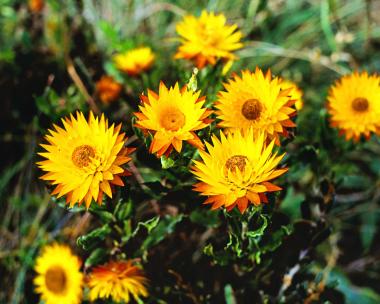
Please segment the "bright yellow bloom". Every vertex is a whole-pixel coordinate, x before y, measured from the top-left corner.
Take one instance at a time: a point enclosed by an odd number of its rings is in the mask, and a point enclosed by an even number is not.
[[[81,303],[83,289],[83,276],[80,271],[81,263],[79,258],[71,253],[70,248],[64,245],[54,244],[44,248],[41,255],[36,259],[35,270],[37,274],[34,280],[35,288],[36,293],[41,294],[41,299],[47,304],[76,304]]]
[[[272,79],[270,71],[265,74],[257,67],[255,72],[243,71],[241,77],[235,75],[229,82],[224,84],[225,91],[219,92],[216,104],[217,112],[217,117],[220,121],[219,126],[225,128],[229,131],[253,129],[257,132],[263,131],[267,134],[269,139],[274,138],[278,146],[280,144],[279,135],[287,135],[286,127],[296,127],[291,117],[296,114],[296,110],[292,106],[296,101],[290,99],[289,95],[292,89],[282,90],[279,77]]]
[[[129,303],[132,295],[136,301],[142,296],[147,298],[148,292],[146,288],[147,280],[142,270],[138,266],[134,265],[132,260],[124,261],[110,262],[104,265],[96,267],[93,270],[89,275],[88,280],[88,285],[90,289],[90,300],[93,301],[97,299],[105,299],[112,297],[113,301],[118,302],[124,301],[125,303]]]
[[[303,97],[303,93],[301,89],[293,82],[288,80],[282,80],[281,83],[281,88],[282,90],[286,90],[291,89],[291,91],[289,93],[289,98],[292,100],[296,100],[295,105],[295,107],[297,110],[298,111],[302,109],[304,103],[302,97]]]
[[[361,73],[356,72],[343,77],[339,80],[331,87],[328,98],[328,110],[331,117],[331,125],[340,129],[340,134],[344,134],[347,140],[354,138],[357,142],[363,134],[368,139],[372,132],[376,134],[380,134],[380,77],[376,75],[369,75],[365,72]]]
[[[242,33],[237,30],[237,25],[226,25],[226,17],[222,14],[215,15],[213,12],[202,11],[201,16],[197,18],[191,15],[185,16],[183,20],[177,24],[176,29],[177,33],[181,36],[181,44],[174,58],[181,59],[181,58],[193,60],[198,68],[202,68],[208,64],[214,65],[220,58],[226,61],[236,60],[236,56],[232,52],[243,47],[243,45],[240,41],[242,37]]]
[[[146,131],[150,131],[154,136],[150,149],[150,153],[157,153],[158,158],[164,154],[168,157],[173,147],[179,153],[182,148],[182,142],[185,141],[203,150],[203,145],[198,137],[194,132],[204,128],[212,121],[208,118],[212,111],[203,107],[205,101],[205,97],[199,98],[200,91],[195,92],[188,90],[186,86],[180,89],[177,82],[174,87],[167,88],[161,81],[159,88],[159,94],[149,90],[147,96],[141,95],[141,104],[139,108],[141,112],[135,114],[137,118],[136,126]]]
[[[112,124],[109,128],[108,122],[103,115],[99,118],[90,113],[88,123],[82,113],[78,112],[75,119],[73,115],[62,120],[64,128],[54,125],[54,130],[49,130],[50,134],[45,137],[49,144],[40,144],[47,152],[38,153],[47,160],[37,163],[44,172],[48,172],[40,178],[48,181],[56,187],[51,194],[60,197],[66,194],[66,201],[72,206],[76,203],[82,204],[83,200],[88,208],[93,198],[101,205],[102,201],[103,193],[112,198],[111,185],[116,185],[123,186],[124,184],[119,176],[130,174],[121,166],[131,159],[127,156],[133,149],[123,148],[126,140],[125,134],[120,132],[121,124],[116,127]]]
[[[142,47],[133,49],[121,54],[117,54],[113,57],[116,67],[121,71],[128,74],[128,75],[133,76],[138,75],[147,70],[151,67],[155,59],[155,55],[149,47]]]
[[[122,90],[122,85],[114,80],[112,77],[108,76],[102,76],[100,80],[96,83],[96,90],[99,97],[102,102],[106,104],[110,103],[118,99]]]
[[[253,129],[243,132],[239,131],[225,135],[220,131],[220,141],[215,134],[212,138],[212,145],[206,142],[206,147],[208,152],[200,151],[201,161],[194,161],[192,172],[200,182],[194,185],[194,190],[208,197],[204,204],[212,204],[212,209],[216,209],[224,206],[228,211],[237,206],[242,214],[245,211],[249,203],[257,205],[267,201],[266,192],[269,192],[281,190],[281,188],[271,183],[270,181],[286,172],[287,168],[276,169],[284,154],[278,156],[277,153],[273,153],[274,141],[272,141],[266,146],[267,141],[263,132],[255,136]]]

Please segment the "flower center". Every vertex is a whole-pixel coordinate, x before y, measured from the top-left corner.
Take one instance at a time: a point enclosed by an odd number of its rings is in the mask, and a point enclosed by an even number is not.
[[[162,116],[161,121],[161,125],[167,130],[176,131],[178,130],[185,125],[185,116],[180,110],[176,109],[171,109],[165,113],[166,114]]]
[[[56,294],[61,293],[66,289],[67,278],[65,273],[61,267],[57,266],[48,269],[45,275],[45,282],[47,289]]]
[[[95,149],[92,147],[88,145],[82,145],[80,146],[75,148],[72,154],[72,160],[75,165],[80,168],[88,166],[91,160],[90,158],[95,156]]]
[[[246,156],[240,155],[235,155],[231,157],[226,161],[225,166],[229,171],[234,172],[236,171],[236,167],[237,168],[242,172],[243,172],[247,163],[248,159]]]
[[[257,120],[260,116],[261,113],[263,109],[263,107],[259,100],[255,99],[247,99],[244,104],[241,111],[244,117],[249,120]]]
[[[360,97],[358,97],[353,100],[351,105],[353,110],[357,112],[363,112],[367,110],[369,106],[368,100],[366,98]]]

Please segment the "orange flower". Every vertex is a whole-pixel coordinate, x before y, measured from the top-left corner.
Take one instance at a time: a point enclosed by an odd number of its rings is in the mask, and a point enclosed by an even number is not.
[[[96,90],[98,94],[100,99],[103,103],[107,104],[114,101],[119,98],[122,89],[122,85],[115,81],[112,77],[108,76],[102,76],[100,80],[96,83]]]
[[[147,279],[144,275],[143,271],[138,266],[134,265],[132,260],[120,261],[116,262],[112,261],[102,266],[95,267],[88,277],[88,285],[90,289],[90,300],[93,301],[97,299],[106,299],[111,297],[115,302],[119,302],[123,301],[127,304],[131,299],[131,294],[136,301],[142,296],[145,297],[149,294],[146,288],[147,283]]]
[[[44,3],[45,4],[43,0],[29,0],[28,4],[29,8],[32,12],[37,13],[41,12],[44,7]]]
[[[142,105],[138,106],[141,112],[135,113],[137,119],[136,126],[145,131],[145,133],[151,132],[154,137],[150,147],[150,153],[157,153],[158,158],[164,154],[168,157],[173,147],[177,152],[181,152],[183,140],[203,150],[203,145],[195,132],[208,126],[211,121],[208,117],[212,111],[203,107],[205,101],[205,97],[199,98],[200,91],[195,92],[188,90],[186,86],[180,89],[177,82],[174,87],[167,88],[161,81],[158,94],[148,89],[148,96],[141,95],[141,99]]]

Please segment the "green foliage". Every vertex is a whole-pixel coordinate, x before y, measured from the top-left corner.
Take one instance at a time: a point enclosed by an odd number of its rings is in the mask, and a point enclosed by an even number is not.
[[[0,136],[4,158],[0,180],[2,212],[0,224],[0,271],[2,279],[1,303],[35,303],[39,301],[33,285],[35,259],[44,245],[54,242],[66,243],[82,258],[84,273],[111,260],[133,259],[141,264],[149,281],[149,296],[137,303],[380,303],[379,228],[380,140],[374,136],[367,141],[347,142],[330,125],[325,103],[329,86],[341,76],[355,70],[366,70],[370,73],[379,72],[380,14],[376,1],[349,0],[296,1],[230,0],[198,1],[179,0],[167,2],[127,0],[103,1],[86,0],[70,1],[46,0],[43,12],[31,12],[26,1],[0,0],[0,83],[2,106]],[[290,169],[278,182],[284,190],[268,195],[269,202],[260,206],[250,206],[243,215],[238,211],[212,210],[201,202],[205,199],[191,190],[195,181],[189,169],[200,156],[197,149],[185,142],[182,151],[158,158],[147,152],[154,138],[135,126],[140,96],[150,90],[157,91],[160,80],[169,86],[176,82],[192,91],[200,90],[208,108],[213,110],[220,91],[233,73],[246,69],[253,70],[257,66],[271,70],[273,74],[295,81],[304,91],[304,107],[294,119],[298,125],[278,150],[287,153],[282,164]],[[121,123],[128,138],[127,146],[137,148],[127,169],[133,174],[123,178],[124,187],[115,187],[112,199],[104,198],[102,205],[92,204],[88,210],[83,206],[68,209],[64,198],[49,197],[52,189],[37,179],[41,174],[34,163],[41,161],[39,144],[53,122],[59,125],[61,119],[77,110],[101,112],[114,124]],[[186,14],[199,15],[203,9],[224,13],[230,23],[236,23],[244,35],[244,48],[235,52],[238,58],[223,76],[224,61],[198,70],[189,61],[173,59],[179,40],[175,30],[176,23]],[[157,57],[151,69],[135,78],[120,72],[113,62],[113,55],[142,45],[151,47]],[[110,75],[123,86],[117,102],[107,105],[100,102],[95,82],[103,75]],[[197,133],[204,142],[220,132],[215,122]],[[88,292],[86,288],[83,303],[88,303]],[[113,303],[107,299],[98,303]]]

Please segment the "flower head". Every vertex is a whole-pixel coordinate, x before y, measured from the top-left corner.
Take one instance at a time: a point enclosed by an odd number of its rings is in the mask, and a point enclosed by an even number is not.
[[[237,132],[224,134],[220,131],[220,141],[215,134],[212,138],[212,145],[206,142],[207,152],[200,150],[201,161],[194,161],[192,172],[200,182],[194,185],[194,190],[208,197],[204,204],[212,204],[212,209],[216,209],[224,206],[228,211],[237,206],[242,214],[250,204],[258,205],[267,201],[265,193],[280,190],[282,189],[270,182],[272,180],[286,172],[287,168],[275,169],[285,154],[279,155],[273,153],[274,141],[267,145],[264,133],[260,133],[253,141],[254,133],[253,129],[243,132]]]
[[[232,52],[242,47],[243,45],[240,41],[242,37],[242,33],[237,30],[237,25],[226,25],[226,17],[222,14],[215,15],[213,12],[202,11],[201,16],[197,18],[191,15],[185,16],[183,20],[177,24],[176,29],[177,33],[181,36],[181,44],[175,56],[178,59],[182,58],[186,59],[193,60],[198,68],[202,68],[208,64],[214,65],[219,58],[227,61],[236,59],[236,56]]]
[[[94,116],[91,111],[88,122],[81,112],[77,112],[76,119],[73,115],[62,120],[64,128],[54,125],[54,130],[49,130],[49,134],[45,137],[49,144],[40,144],[47,152],[38,153],[47,160],[38,162],[39,167],[46,172],[41,178],[50,182],[55,188],[52,194],[60,197],[66,194],[66,201],[72,206],[76,203],[82,204],[84,200],[87,208],[93,199],[101,205],[103,193],[112,198],[111,185],[116,185],[123,186],[124,184],[119,175],[126,175],[129,173],[121,166],[131,159],[127,156],[133,149],[123,148],[126,140],[124,133],[120,133],[121,124],[116,127],[112,124],[109,128],[107,119],[102,115],[100,119]]]
[[[131,296],[136,300],[142,296],[145,297],[149,294],[146,288],[147,280],[142,270],[137,266],[133,264],[133,261],[129,260],[127,261],[110,262],[104,265],[96,267],[92,270],[88,277],[88,285],[90,289],[90,297],[91,301],[98,299],[105,299],[112,297],[113,301],[118,302],[124,301],[125,303],[129,303]]]
[[[330,115],[331,125],[340,129],[340,133],[345,135],[347,140],[353,138],[358,141],[362,135],[369,138],[371,133],[380,134],[380,77],[376,75],[369,75],[365,72],[361,73],[356,72],[343,77],[334,84],[331,88],[328,97],[328,110]]]
[[[42,11],[45,5],[45,1],[43,0],[29,0],[28,3],[29,9],[34,13],[38,13]]]
[[[219,92],[219,97],[216,104],[217,112],[217,117],[220,121],[219,126],[225,128],[229,131],[242,130],[253,128],[255,132],[263,131],[267,134],[269,139],[275,138],[276,144],[280,145],[279,135],[287,135],[286,127],[296,127],[290,117],[296,114],[296,110],[291,106],[297,101],[290,99],[289,95],[292,89],[282,90],[279,78],[272,79],[270,71],[265,74],[257,67],[255,72],[243,71],[241,77],[235,75],[229,82],[224,85],[226,91]]]
[[[70,248],[64,245],[54,244],[44,248],[41,255],[36,259],[35,270],[37,274],[34,280],[35,288],[36,293],[41,294],[41,299],[47,304],[54,304],[58,303],[65,304],[76,304],[80,303],[82,298],[83,276],[80,271],[81,263],[79,258],[71,253]]]
[[[114,80],[112,77],[108,76],[102,76],[100,80],[96,83],[96,90],[98,95],[100,99],[103,103],[107,104],[114,101],[119,98],[122,89],[122,85]]]
[[[117,68],[121,71],[128,74],[128,75],[133,76],[138,75],[147,70],[151,67],[154,61],[155,57],[154,53],[152,51],[149,47],[142,47],[133,49],[121,54],[116,54],[113,59]]]
[[[182,142],[185,141],[199,148],[204,148],[195,131],[205,128],[211,121],[207,117],[211,114],[211,110],[204,108],[205,97],[199,98],[200,91],[196,92],[191,91],[184,87],[180,89],[177,82],[174,87],[168,88],[161,82],[159,88],[159,93],[157,94],[149,90],[147,96],[142,95],[141,100],[142,104],[139,106],[140,112],[135,114],[137,118],[136,126],[152,133],[154,137],[150,147],[150,153],[156,153],[159,157],[164,154],[169,155],[173,147],[176,151],[180,152],[182,148]]]
[[[296,100],[295,105],[295,107],[297,110],[298,111],[302,109],[304,103],[302,97],[303,97],[303,93],[301,89],[293,82],[288,80],[282,80],[281,83],[281,90],[287,90],[291,89],[289,92],[289,98],[292,100]]]

